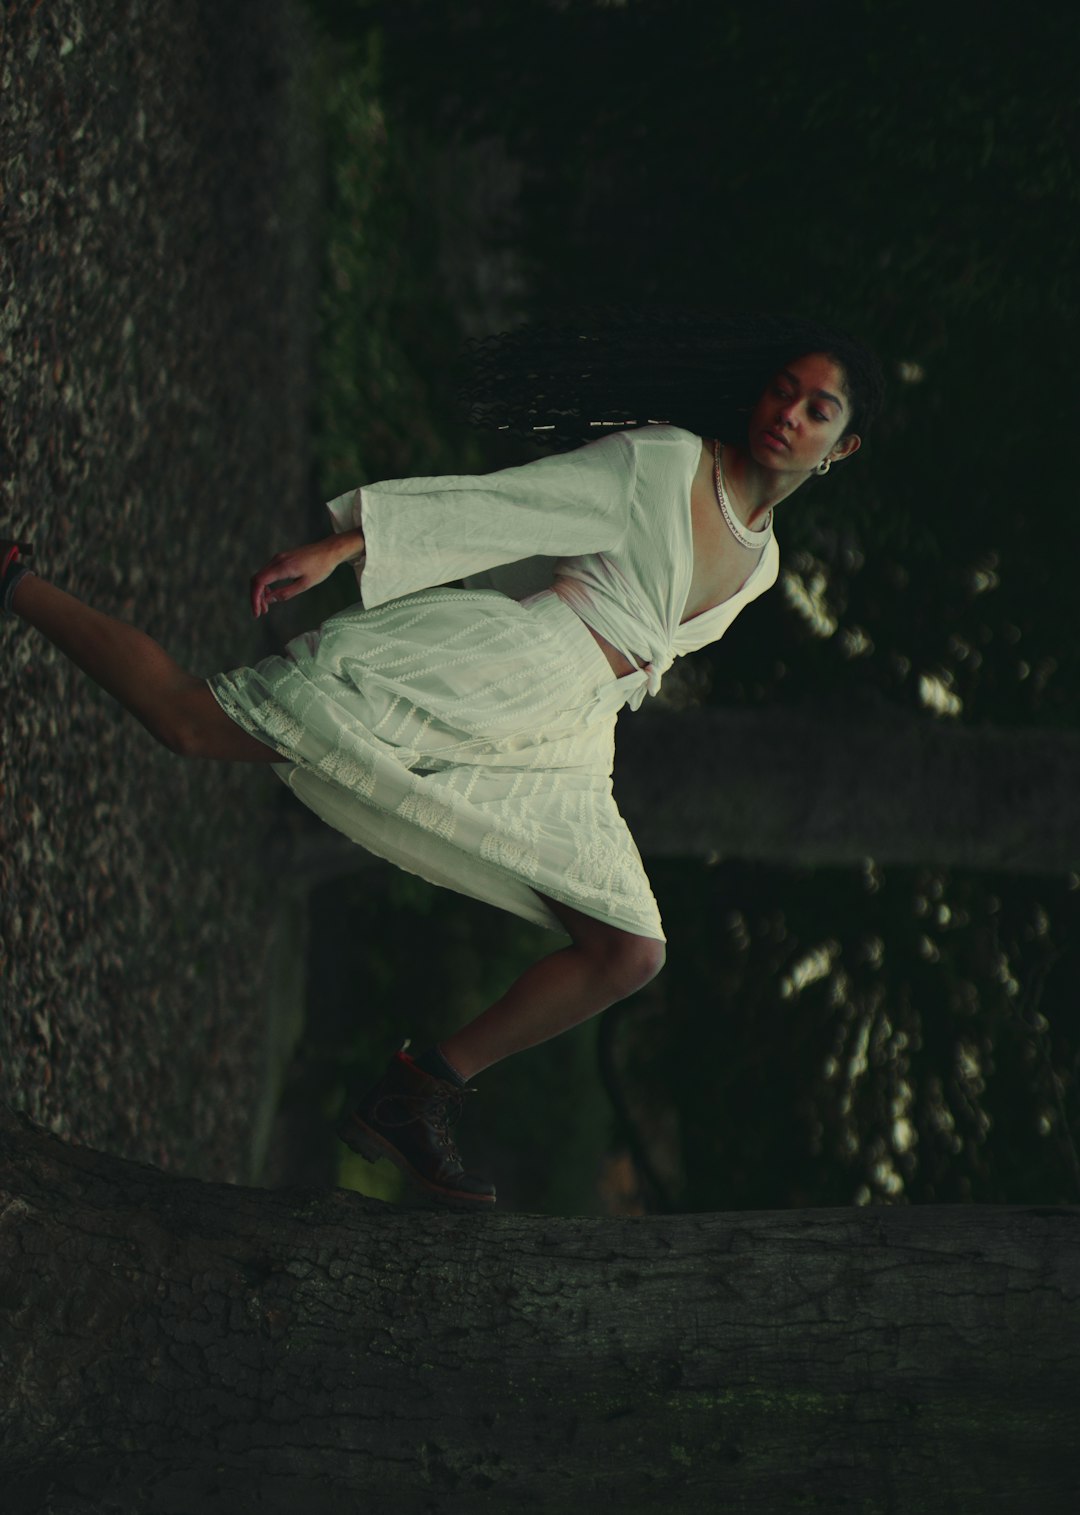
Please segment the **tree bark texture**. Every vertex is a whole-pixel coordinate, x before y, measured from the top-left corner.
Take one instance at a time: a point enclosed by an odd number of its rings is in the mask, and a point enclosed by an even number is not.
[[[567,1219],[500,1213],[476,1217],[397,1209],[348,1192],[267,1191],[189,1180],[64,1142],[0,1105],[0,1483],[6,1515],[103,1511],[205,1515],[373,1509],[390,1512],[645,1511],[932,1513],[1071,1512],[1078,1487],[1076,1441],[1080,1396],[1080,1208],[952,1206]]]
[[[619,720],[615,795],[643,855],[736,857],[805,866],[855,864],[868,857],[882,864],[934,865],[1031,874],[1063,872],[1080,866],[1080,734],[1054,730],[964,727],[932,717],[920,720],[891,715],[855,722],[775,707],[758,709],[653,710]]]

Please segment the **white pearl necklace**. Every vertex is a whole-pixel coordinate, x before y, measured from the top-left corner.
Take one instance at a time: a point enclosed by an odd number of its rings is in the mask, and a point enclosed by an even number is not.
[[[757,550],[766,546],[772,534],[772,509],[767,513],[763,527],[756,532],[751,532],[738,521],[726,500],[722,484],[720,460],[721,447],[718,439],[714,443],[714,476],[717,499],[726,522],[733,535],[742,546],[749,550]]]

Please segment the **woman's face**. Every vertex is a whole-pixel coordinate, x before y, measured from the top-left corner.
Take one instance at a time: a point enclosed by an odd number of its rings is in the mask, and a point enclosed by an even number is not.
[[[823,353],[812,353],[793,359],[774,375],[751,414],[748,425],[748,448],[756,462],[762,467],[781,472],[814,470],[826,456],[835,461],[856,451],[861,441],[855,434],[840,440],[851,414],[843,369]]]

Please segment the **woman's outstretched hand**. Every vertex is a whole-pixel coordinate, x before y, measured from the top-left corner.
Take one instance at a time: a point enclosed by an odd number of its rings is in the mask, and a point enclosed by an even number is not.
[[[276,602],[289,600],[325,580],[343,559],[338,537],[330,537],[323,540],[297,547],[275,555],[268,564],[252,576],[250,583],[252,613],[257,618]]]

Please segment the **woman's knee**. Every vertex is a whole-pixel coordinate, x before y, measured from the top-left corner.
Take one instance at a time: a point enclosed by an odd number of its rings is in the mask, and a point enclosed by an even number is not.
[[[164,693],[152,708],[140,713],[140,719],[152,736],[167,749],[178,756],[191,758],[204,756],[201,725],[197,707],[192,698],[193,692],[206,686],[192,677],[190,684],[184,683]]]
[[[620,949],[620,967],[631,987],[627,992],[634,992],[648,984],[661,972],[666,960],[665,944],[657,939],[631,936],[628,944]]]
[[[187,758],[216,757],[214,737],[215,716],[223,722],[228,719],[217,705],[203,681],[192,678],[190,683],[179,685],[162,697],[155,708],[142,717],[143,723],[159,743],[175,755]]]
[[[562,923],[577,947],[591,958],[598,972],[604,976],[615,999],[623,998],[643,987],[660,973],[666,958],[665,944],[660,940],[637,935],[590,916],[548,896],[539,895]]]
[[[656,939],[639,936],[613,927],[609,927],[592,935],[588,943],[579,943],[591,956],[614,998],[621,999],[641,989],[656,977],[664,966],[666,956],[664,943]]]

